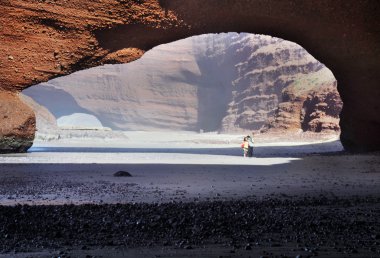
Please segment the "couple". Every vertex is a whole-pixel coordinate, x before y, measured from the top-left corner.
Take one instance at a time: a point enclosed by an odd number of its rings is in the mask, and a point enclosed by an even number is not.
[[[253,145],[254,141],[253,139],[253,135],[252,133],[252,137],[248,135],[249,136],[244,137],[242,144],[241,143],[241,148],[243,148],[243,156],[246,157],[252,157],[253,155]]]

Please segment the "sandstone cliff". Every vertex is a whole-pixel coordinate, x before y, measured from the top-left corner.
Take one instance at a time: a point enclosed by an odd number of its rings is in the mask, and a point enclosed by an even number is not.
[[[24,94],[20,94],[22,100],[28,105],[32,108],[36,115],[36,125],[38,129],[38,130],[42,130],[44,131],[53,129],[57,129],[57,123],[56,118],[48,109],[48,108],[38,103],[30,97]]]
[[[338,87],[345,104],[340,116],[341,140],[346,150],[357,151],[379,150],[380,138],[376,136],[380,130],[379,103],[380,90],[378,79],[380,64],[380,50],[379,37],[380,17],[378,13],[380,1],[337,0],[333,1],[278,1],[274,0],[262,1],[199,0],[185,1],[149,0],[140,1],[130,0],[116,1],[112,0],[90,1],[77,0],[67,1],[45,0],[6,0],[0,2],[0,98],[0,114],[8,114],[0,119],[0,152],[25,150],[31,145],[34,134],[35,119],[32,110],[23,104],[16,93],[26,88],[51,79],[83,69],[109,63],[129,62],[138,58],[146,51],[157,45],[200,34],[233,31],[265,34],[287,39],[300,44],[333,70],[338,82]],[[22,135],[17,128],[24,128]]]
[[[279,129],[312,131],[339,130],[339,114],[342,107],[340,98],[337,92],[335,79],[331,72],[297,44],[269,36],[229,33],[227,34],[210,34],[193,37],[157,47],[148,52],[140,59],[126,65],[108,65],[83,71],[27,89],[24,93],[33,98],[39,103],[47,107],[57,119],[76,113],[85,113],[97,117],[104,126],[120,130],[147,130],[154,129],[222,131],[229,132],[240,130],[253,130],[273,128]],[[328,104],[327,108],[336,112],[325,112],[324,104]],[[333,94],[334,98],[326,97],[325,94]]]

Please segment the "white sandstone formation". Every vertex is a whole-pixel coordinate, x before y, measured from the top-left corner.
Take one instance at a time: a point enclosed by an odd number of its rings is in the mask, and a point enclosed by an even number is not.
[[[302,118],[301,114],[315,113],[312,105],[307,112],[302,112],[303,104],[310,92],[318,92],[319,87],[328,85],[336,93],[336,82],[331,72],[297,44],[269,36],[246,34],[230,33],[226,34],[209,34],[197,36],[158,46],[149,51],[140,59],[129,64],[107,65],[79,72],[28,88],[23,92],[48,109],[58,121],[65,116],[70,116],[76,113],[87,114],[98,119],[101,124],[114,130],[159,130],[216,131],[233,132],[241,129],[258,130],[266,127],[287,129],[291,128],[308,130],[312,128],[325,128],[315,124],[312,118]],[[70,126],[81,127],[86,120],[76,119],[71,121]],[[329,113],[320,113],[317,123],[323,123],[325,117],[330,117]],[[301,93],[302,97],[289,100],[289,95]],[[288,112],[287,106],[297,108],[297,112]]]

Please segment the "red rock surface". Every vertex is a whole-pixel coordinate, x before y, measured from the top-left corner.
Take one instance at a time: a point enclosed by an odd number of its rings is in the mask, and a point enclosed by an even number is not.
[[[380,18],[379,14],[380,2],[348,0],[326,1],[315,0],[311,1],[290,0],[286,1],[232,0],[195,0],[191,1],[149,0],[102,0],[92,1],[74,0],[70,1],[42,0],[5,0],[0,2],[0,89],[4,92],[16,92],[43,81],[89,67],[95,66],[105,63],[128,62],[136,59],[153,46],[189,36],[209,32],[241,31],[271,35],[296,42],[301,45],[333,71],[338,83],[338,89],[345,104],[341,116],[342,142],[346,149],[355,151],[380,149],[380,139],[377,134],[380,130],[379,106],[380,90],[378,78],[380,66]],[[19,102],[15,95],[1,93],[1,113],[7,112],[13,117],[17,112],[5,104],[8,100],[15,103]],[[25,150],[30,145],[30,141],[19,140],[20,147],[13,147],[15,151]],[[24,120],[10,119],[11,128],[19,128]],[[6,134],[18,138],[21,134],[15,130]],[[23,116],[29,115],[28,121],[34,121],[34,116],[28,111]],[[25,133],[28,139],[33,136],[33,128]],[[6,141],[4,132],[2,133],[0,143]],[[6,131],[7,124],[1,123],[2,131]]]
[[[31,146],[33,142],[35,131],[35,116],[32,109],[27,105],[22,102],[16,93],[0,91],[0,126],[1,124],[0,133],[0,148],[1,152],[25,152],[29,146]]]
[[[306,131],[317,132],[332,133],[340,131],[339,120],[339,115],[341,112],[343,104],[339,94],[336,88],[336,82],[328,84],[317,86],[311,89],[302,91],[293,86],[292,84],[283,90],[282,104],[280,103],[275,113],[274,119],[268,124],[264,131],[272,130],[277,131],[281,130],[292,131],[299,131],[301,128],[305,133]]]
[[[337,122],[343,105],[338,92],[336,91],[334,87],[327,86],[317,91],[313,91],[309,93],[306,99],[303,104],[303,116],[302,129],[305,131],[312,131],[316,132],[329,131],[339,131],[340,128]]]

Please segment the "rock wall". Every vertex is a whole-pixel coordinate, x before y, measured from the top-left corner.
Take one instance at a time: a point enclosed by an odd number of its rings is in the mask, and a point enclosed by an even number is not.
[[[19,152],[24,152],[32,145],[35,133],[35,117],[32,109],[28,105],[21,101],[17,93],[9,92],[4,92],[0,91],[0,108],[2,111],[0,114],[0,126],[1,124],[0,133],[1,138],[0,145],[0,149],[2,153]]]
[[[339,131],[338,118],[340,114],[343,104],[337,90],[329,85],[321,88],[317,91],[312,91],[308,94],[307,99],[303,102],[302,117],[302,129],[305,131],[312,131],[316,132],[329,131]]]
[[[234,57],[237,62],[235,66],[237,70],[233,81],[232,99],[229,103],[227,113],[222,122],[222,131],[228,131],[232,129],[259,130],[277,129],[298,131],[302,129],[306,132],[312,128],[302,126],[304,118],[300,115],[304,110],[304,103],[307,95],[313,92],[318,93],[326,86],[338,96],[337,102],[331,102],[332,108],[342,110],[341,101],[337,92],[335,79],[331,71],[319,62],[300,46],[294,43],[276,38],[259,36],[243,37],[231,44],[229,51],[235,53]],[[339,131],[339,113],[334,115],[336,131]],[[287,108],[289,112],[284,112],[289,105],[293,108]]]
[[[298,113],[286,119],[273,119],[276,108],[285,100],[282,95],[284,90],[289,90],[292,86],[293,93],[302,96],[305,102],[307,94],[318,94],[328,86],[328,91],[338,96],[328,103],[330,109],[337,109],[336,113],[323,114],[331,119],[319,119],[321,132],[330,127],[339,132],[339,114],[341,110],[341,101],[337,92],[335,78],[331,72],[297,44],[268,36],[248,34],[226,33],[228,34],[208,34],[192,37],[156,47],[149,51],[139,60],[123,65],[109,65],[86,70],[26,89],[23,92],[51,111],[58,120],[79,113],[94,116],[104,125],[115,130],[194,130],[230,132],[240,130],[256,130],[268,127],[268,123],[273,120],[270,128],[315,130],[311,127],[300,125],[305,122],[300,117],[301,109],[307,108],[307,113],[311,109],[310,104],[303,107],[302,102],[298,103]],[[322,105],[323,98],[314,98],[313,105]],[[77,127],[83,127],[84,118],[75,121]],[[294,125],[290,128],[284,125],[294,119]],[[324,124],[325,120],[330,124],[327,128]]]
[[[380,40],[378,28],[380,27],[380,1],[352,0],[322,1],[318,0],[306,1],[297,0],[279,1],[244,0],[240,1],[224,0],[204,0],[182,1],[160,0],[119,0],[86,1],[80,0],[65,1],[45,0],[6,0],[0,2],[0,75],[1,103],[12,102],[21,108],[23,105],[15,93],[41,82],[86,68],[108,63],[129,62],[138,58],[147,50],[159,44],[173,41],[188,36],[212,32],[242,31],[252,33],[270,35],[296,42],[301,45],[334,72],[344,104],[340,122],[342,131],[341,140],[347,150],[358,151],[379,150],[380,140],[377,136],[380,129],[379,106],[380,90],[378,77],[380,66]],[[17,144],[10,148],[15,151],[26,150],[31,142],[20,136],[16,129],[10,131],[6,128],[21,128],[28,119],[32,126],[24,134],[27,139],[33,138],[34,116],[27,107],[22,116],[28,116],[25,120],[13,118],[19,114],[8,105],[3,103],[0,107],[0,114],[8,113],[12,118],[9,124],[1,123],[0,146],[8,146],[9,137],[16,139]],[[4,152],[8,147],[2,147]]]
[[[45,106],[41,105],[35,101],[30,97],[24,94],[20,94],[21,100],[25,103],[32,108],[36,116],[36,127],[37,129],[43,131],[59,129],[57,127],[57,123],[56,118]]]

